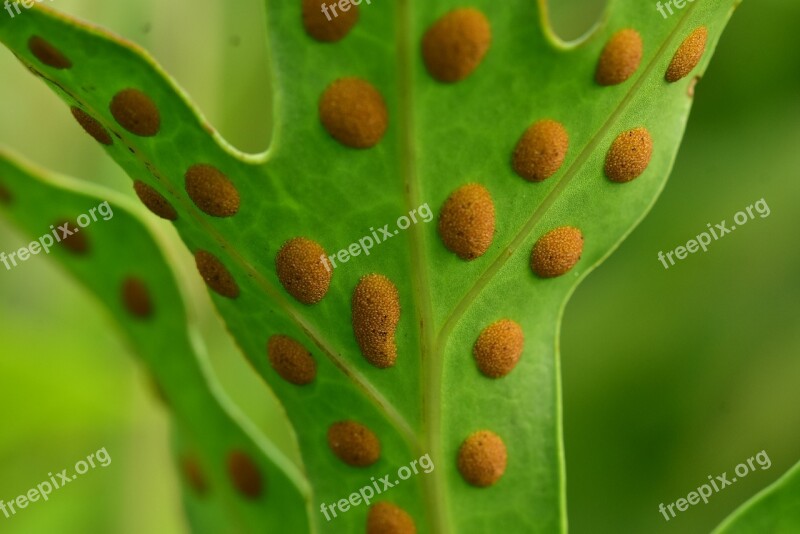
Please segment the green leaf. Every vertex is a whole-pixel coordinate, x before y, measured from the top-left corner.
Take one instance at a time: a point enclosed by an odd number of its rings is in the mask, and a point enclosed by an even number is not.
[[[24,261],[41,261],[45,255],[56,260],[102,302],[149,371],[175,417],[176,461],[185,476],[187,461],[195,465],[206,489],[198,492],[187,484],[185,495],[187,509],[199,532],[252,531],[271,525],[303,530],[307,527],[306,506],[308,487],[301,473],[270,443],[258,437],[232,408],[209,371],[204,345],[187,321],[183,297],[150,229],[135,213],[139,209],[118,194],[42,173],[0,151],[0,184],[10,200],[0,203],[0,212],[34,241],[39,241],[38,252]],[[233,486],[227,468],[228,454],[235,450],[244,452],[253,460],[263,479],[265,495],[253,500],[242,499]],[[138,279],[146,289],[149,312],[147,316],[136,315],[126,303],[123,286],[130,277]],[[85,240],[85,251],[81,253],[43,236],[64,235],[60,230],[54,235],[49,225],[66,220],[73,221],[66,229]],[[97,220],[80,229],[74,221],[93,209]],[[110,209],[96,207],[107,201]],[[41,248],[49,242],[53,248]],[[24,262],[13,268],[24,268]]]
[[[750,533],[791,534],[800,531],[800,463],[794,466],[778,480],[745,503],[714,530],[714,534],[746,534]]]
[[[314,41],[303,28],[300,1],[266,0],[276,106],[272,145],[265,155],[242,155],[219,138],[164,73],[143,52],[99,31],[39,9],[0,29],[0,39],[65,100],[98,120],[114,136],[106,151],[134,178],[159,191],[176,209],[175,227],[191,251],[209,251],[228,269],[239,290],[236,299],[214,295],[216,304],[249,361],[280,397],[296,430],[306,472],[314,490],[311,523],[323,531],[363,531],[367,508],[357,506],[328,523],[316,511],[321,503],[333,503],[428,453],[437,469],[408,479],[381,497],[406,509],[423,532],[554,531],[566,530],[557,331],[565,301],[583,277],[612,251],[651,208],[671,169],[688,116],[695,79],[703,74],[736,0],[693,3],[667,18],[639,0],[613,0],[600,24],[581,43],[559,43],[547,26],[543,1],[474,2],[492,26],[491,49],[476,70],[459,84],[438,83],[427,71],[419,54],[424,31],[459,3],[453,1],[361,3],[359,22],[343,40],[332,44]],[[344,248],[424,204],[438,215],[446,200],[458,187],[476,181],[491,193],[497,217],[490,248],[479,258],[465,262],[445,247],[435,225],[421,221],[336,268],[326,297],[311,306],[298,302],[283,288],[276,271],[276,255],[286,241],[300,236],[316,241],[331,255]],[[335,141],[320,123],[318,101],[332,81],[353,75],[370,82],[386,102],[390,126],[377,146],[356,151]],[[397,287],[402,310],[397,330],[397,363],[389,368],[375,368],[362,355],[351,325],[351,299],[360,278],[375,273],[385,276]],[[517,176],[509,163],[517,141],[531,124],[546,117],[561,122],[569,136],[569,150],[556,175],[533,184]],[[520,324],[525,335],[524,351],[517,367],[504,378],[490,379],[479,373],[471,352],[481,330],[504,317]],[[478,430],[491,430],[505,442],[509,465],[496,485],[482,489],[468,485],[456,469],[458,450],[466,437]],[[564,276],[543,280],[529,268],[532,247],[547,232],[566,225],[579,228],[585,240],[580,261]],[[381,460],[367,468],[353,468],[339,461],[325,443],[329,426],[341,420],[354,420],[369,427],[382,441]],[[612,142],[625,131],[642,127],[648,130],[655,146],[645,172],[629,183],[614,183],[604,176],[604,162]],[[599,55],[610,38],[623,28],[635,28],[643,40],[642,62],[626,82],[605,88],[594,81]],[[315,382],[302,388],[286,382],[271,368],[264,349],[272,335],[288,335],[310,350],[318,366]],[[187,194],[187,172],[196,164],[211,165],[226,175],[242,200],[235,211],[229,195],[213,217]],[[131,87],[150,97],[160,115],[159,128],[131,133],[110,112],[115,95]],[[690,75],[672,84],[664,80],[668,66],[683,40],[703,25],[709,30],[706,51]],[[29,38],[41,35],[71,61],[70,69],[49,68],[30,52]]]

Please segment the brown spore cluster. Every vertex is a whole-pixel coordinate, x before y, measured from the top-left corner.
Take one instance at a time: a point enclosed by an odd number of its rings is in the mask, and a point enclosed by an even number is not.
[[[561,168],[569,147],[569,136],[562,123],[549,119],[544,119],[536,122],[528,128],[518,142],[513,154],[512,163],[514,171],[523,178],[532,182],[540,182],[552,176]]]
[[[208,491],[208,482],[196,457],[192,456],[185,456],[181,462],[181,470],[186,482],[198,496],[204,496]]]
[[[473,8],[463,8],[454,10],[444,15],[427,30],[422,41],[422,53],[425,66],[432,77],[441,82],[450,83],[458,82],[469,76],[482,62],[491,45],[492,36],[490,24],[483,13]]]
[[[199,209],[209,215],[216,217],[229,217],[234,215],[238,212],[240,205],[240,197],[237,189],[227,176],[215,167],[208,164],[194,164],[185,172],[185,187],[188,195]]]
[[[480,372],[490,378],[500,378],[511,372],[517,364],[523,352],[524,336],[521,326],[513,320],[503,319],[488,326],[481,332],[473,347],[473,354]]]
[[[354,77],[336,79],[324,92],[319,103],[319,114],[322,125],[334,139],[349,147],[362,149],[374,146],[382,139],[388,127],[388,112],[384,99],[378,90],[367,81]]]
[[[487,487],[496,483],[503,475],[507,466],[507,451],[504,441],[496,434],[487,430],[482,430],[469,435],[462,444],[458,452],[457,466],[460,473],[466,482],[477,487]]]
[[[375,434],[365,426],[353,421],[342,421],[333,424],[328,428],[327,437],[329,447],[336,456],[345,463],[354,467],[364,467],[374,464],[380,458],[381,448],[380,442]]]
[[[301,303],[309,305],[317,303],[327,294],[332,278],[332,273],[321,259],[327,255],[322,246],[315,241],[304,237],[296,237],[283,244],[275,258],[277,276],[286,291]]]
[[[28,47],[32,54],[41,62],[46,65],[56,69],[68,69],[72,67],[72,62],[66,56],[50,43],[44,39],[38,36],[32,36],[28,42]]]
[[[666,81],[673,83],[687,76],[699,63],[705,51],[708,34],[707,26],[700,26],[693,31],[682,43],[674,55],[669,65],[665,75]]]
[[[296,385],[305,385],[313,382],[317,371],[316,363],[311,354],[301,343],[285,335],[274,335],[269,339],[267,349],[269,362],[274,370],[285,380]]]
[[[95,119],[78,107],[72,105],[71,112],[75,119],[84,130],[87,133],[98,142],[107,146],[112,144],[113,142],[112,138],[106,129]]]
[[[151,98],[141,91],[133,88],[128,88],[118,92],[111,101],[110,108],[112,115],[119,124],[128,131],[136,135],[143,137],[155,136],[159,131],[161,122],[159,110]]]
[[[140,200],[149,210],[160,218],[172,221],[177,220],[178,216],[177,212],[173,206],[166,198],[153,188],[141,181],[136,180],[133,185],[135,193]]]
[[[203,250],[198,250],[195,254],[195,262],[199,272],[206,283],[211,289],[221,296],[233,299],[238,298],[240,291],[238,285],[232,275],[219,259],[211,253]]]
[[[123,304],[128,312],[135,317],[140,318],[146,318],[152,315],[153,311],[152,301],[147,287],[141,279],[132,276],[126,278],[123,282],[121,290]]]
[[[604,48],[599,59],[595,76],[597,83],[604,86],[616,85],[622,83],[632,76],[639,67],[643,56],[643,44],[640,34],[634,29],[623,29],[613,35]]]
[[[395,504],[383,501],[385,502],[379,502],[370,507],[367,517],[367,526],[366,530],[367,534],[416,534],[417,530],[413,518],[404,510]]]
[[[495,208],[489,191],[483,186],[479,184],[467,184],[454,191],[445,202],[442,208],[438,223],[438,231],[445,246],[464,260],[472,260],[481,256],[487,251],[493,240],[495,229]]]
[[[9,189],[0,182],[0,203],[6,205],[10,205],[13,200],[13,195]]]
[[[57,221],[53,226],[59,238],[61,239],[59,243],[70,252],[76,255],[84,255],[88,253],[90,249],[89,241],[85,233],[81,233],[79,228],[75,222],[65,219]],[[64,237],[61,229],[65,224],[69,226],[65,228],[73,234]]]
[[[386,368],[394,365],[397,357],[397,351],[395,333],[400,317],[401,310],[398,289],[387,277],[377,274],[370,274],[361,279],[354,290],[352,298],[352,322],[355,336],[363,355],[369,363],[379,368]]]
[[[548,232],[537,241],[532,250],[531,259],[531,267],[534,273],[542,278],[551,278],[560,276],[570,271],[581,258],[584,242],[583,235],[579,229],[569,226],[562,226]]]
[[[150,390],[155,397],[166,407],[172,407],[170,400],[165,391],[160,381],[156,376],[152,374],[148,374],[147,383]]]
[[[227,460],[227,464],[228,474],[233,485],[236,490],[245,497],[249,499],[255,499],[261,496],[263,489],[263,482],[261,474],[257,466],[247,454],[239,450],[235,450],[229,453]]]
[[[620,183],[628,182],[640,176],[647,168],[651,160],[653,149],[653,142],[648,130],[642,126],[622,133],[613,142],[606,156],[604,171],[606,176],[612,181]]]
[[[302,0],[302,18],[304,27],[308,35],[318,41],[325,42],[335,42],[341,40],[349,33],[359,20],[359,7],[351,3],[345,4],[350,8],[342,11],[336,3],[338,17],[329,12],[331,7],[327,16],[321,7],[328,4],[330,0]]]

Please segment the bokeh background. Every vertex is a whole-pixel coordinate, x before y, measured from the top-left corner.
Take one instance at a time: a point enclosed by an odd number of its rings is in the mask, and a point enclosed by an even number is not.
[[[746,0],[738,9],[697,92],[687,134],[669,183],[653,210],[617,251],[580,286],[567,307],[561,336],[569,519],[572,533],[706,533],[745,500],[769,484],[800,458],[800,265],[797,231],[800,226],[800,55],[797,33],[800,5],[796,0]],[[146,376],[100,306],[54,264],[40,257],[12,271],[0,270],[0,499],[8,500],[104,446],[112,458],[111,466],[91,471],[44,502],[34,503],[8,521],[0,514],[0,531],[16,534],[64,532],[187,533],[170,454],[168,412],[158,403]],[[146,47],[184,87],[222,135],[243,151],[262,152],[269,144],[270,97],[261,0],[195,0],[119,2],[100,0],[53,0],[52,7],[104,26]],[[47,168],[132,194],[129,180],[77,126],[64,105],[4,49],[0,53],[0,142]],[[167,223],[160,226],[193,292],[217,374],[231,397],[267,435],[286,436],[285,423],[271,398],[230,343],[213,313],[203,312],[207,298],[192,272],[191,261]],[[774,465],[751,475],[667,523],[658,512],[658,504],[673,502],[715,475],[728,470],[764,449]],[[670,250],[763,197],[772,215],[752,222],[666,271],[657,260],[658,250]],[[602,12],[603,0],[556,0],[550,14],[560,35],[573,39],[589,29]],[[27,240],[0,219],[0,250],[15,250]]]

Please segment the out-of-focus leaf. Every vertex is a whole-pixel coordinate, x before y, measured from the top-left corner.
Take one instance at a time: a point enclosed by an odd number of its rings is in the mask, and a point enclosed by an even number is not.
[[[752,498],[725,520],[718,528],[714,530],[714,534],[792,534],[800,532],[800,463],[796,465],[774,483]]]
[[[155,383],[176,419],[176,461],[186,483],[185,502],[197,532],[252,532],[266,527],[304,530],[307,526],[308,487],[302,473],[270,443],[257,437],[236,412],[225,412],[232,409],[212,376],[208,376],[208,365],[203,343],[187,323],[183,297],[165,260],[147,225],[139,219],[129,201],[117,194],[42,173],[0,151],[0,179],[5,201],[0,203],[0,212],[38,244],[38,252],[23,261],[44,261],[46,255],[58,262],[101,301],[152,375]],[[234,486],[228,469],[229,455],[234,451],[241,451],[251,459],[262,480],[262,494],[255,499],[243,499]],[[135,279],[145,291],[126,290],[126,282]],[[45,237],[62,236],[66,232],[76,232],[63,243]],[[58,227],[64,221],[72,221],[61,231]],[[52,244],[46,253],[41,245]],[[24,262],[14,268],[24,268]]]

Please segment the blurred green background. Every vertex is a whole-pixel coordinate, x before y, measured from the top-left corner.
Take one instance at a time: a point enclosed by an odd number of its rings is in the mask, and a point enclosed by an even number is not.
[[[800,51],[797,38],[800,4],[794,0],[746,0],[736,13],[697,92],[696,103],[673,174],[655,208],[612,256],[581,285],[568,305],[561,335],[569,520],[572,533],[705,532],[800,459],[800,256],[795,235],[800,223]],[[145,374],[98,305],[53,264],[41,259],[0,275],[0,471],[0,499],[8,500],[104,446],[112,457],[111,466],[91,471],[44,503],[35,503],[10,520],[0,516],[0,531],[15,534],[65,532],[186,533],[176,478],[170,461],[168,415],[155,398]],[[270,102],[260,0],[111,3],[99,0],[54,0],[53,7],[101,25],[144,46],[175,77],[224,136],[243,151],[258,152],[268,147]],[[76,125],[65,106],[5,50],[0,53],[0,142],[53,170],[130,192],[130,181]],[[281,416],[221,330],[212,313],[202,315],[215,369],[233,398],[266,434],[287,436]],[[763,197],[772,211],[666,271],[655,255],[675,247]],[[658,512],[659,502],[670,503],[764,449],[773,467],[751,475],[667,523]],[[557,0],[550,13],[561,36],[573,39],[587,30],[602,12],[602,0]],[[0,220],[0,250],[15,250],[26,240]],[[192,272],[190,260],[167,223],[161,227],[186,273]],[[197,299],[207,303],[203,288],[188,276]]]
[[[567,308],[561,336],[569,517],[573,532],[707,533],[742,502],[780,476],[800,458],[800,251],[797,236],[800,220],[800,51],[798,40],[800,2],[793,0],[745,0],[735,13],[696,92],[695,104],[673,173],[653,210],[614,254],[579,287]],[[684,244],[712,224],[728,218],[763,197],[772,210],[768,218],[758,218],[665,271],[656,254]],[[766,449],[773,467],[748,476],[666,523],[657,505],[674,502],[708,480],[707,476],[733,471],[735,465]]]

